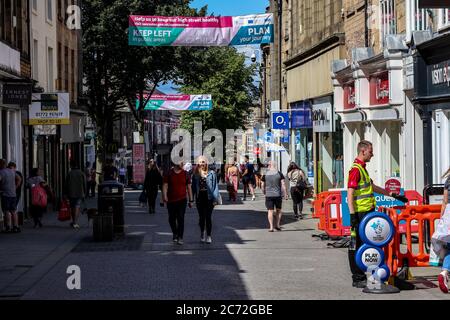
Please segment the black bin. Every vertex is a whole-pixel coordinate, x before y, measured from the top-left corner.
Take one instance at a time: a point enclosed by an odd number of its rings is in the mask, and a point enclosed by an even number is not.
[[[106,181],[98,186],[98,213],[94,220],[94,239],[111,240],[114,233],[120,234],[124,234],[124,185],[116,181]]]

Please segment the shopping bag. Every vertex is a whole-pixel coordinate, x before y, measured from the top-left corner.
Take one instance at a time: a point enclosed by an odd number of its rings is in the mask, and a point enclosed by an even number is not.
[[[431,238],[430,257],[429,264],[433,266],[437,266],[442,265],[442,261],[445,256],[447,252],[447,244],[450,243],[450,205],[447,205],[443,215],[439,220],[434,232]]]
[[[58,220],[61,221],[67,221],[71,219],[70,208],[68,201],[63,200],[60,205],[60,209],[58,213]]]

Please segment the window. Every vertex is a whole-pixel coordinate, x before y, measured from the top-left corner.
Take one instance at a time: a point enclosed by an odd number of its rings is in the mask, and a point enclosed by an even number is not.
[[[54,73],[53,66],[53,48],[49,47],[48,48],[48,81],[47,79],[48,90],[49,92],[53,92],[54,90],[54,85],[53,80],[54,82],[54,76],[53,71]]]
[[[450,9],[440,9],[438,13],[439,17],[439,28],[447,27],[450,26]]]
[[[69,91],[69,49],[66,45],[64,48],[64,85],[63,90],[68,91]]]
[[[53,9],[52,4],[53,0],[47,0],[46,5],[47,13],[47,17],[46,17],[49,22],[53,21]]]
[[[406,3],[406,36],[409,41],[411,39],[411,35],[413,31],[420,31],[427,30],[431,28],[431,22],[430,15],[432,12],[428,9],[423,9],[419,8],[419,0],[407,0]]]
[[[38,40],[33,39],[33,66],[32,64],[33,71],[33,79],[39,81],[38,74],[39,76],[38,69],[38,61],[39,53],[38,44]]]
[[[58,77],[57,84],[57,90],[62,90],[62,82],[61,84],[62,78],[62,46],[60,42],[58,42],[57,53],[57,79]]]
[[[37,0],[32,0],[32,9],[36,11],[37,11]]]
[[[76,74],[75,65],[75,51],[73,50],[71,50],[71,93],[72,101],[76,101],[75,92],[76,92],[75,87],[75,72]]]
[[[385,36],[389,34],[396,34],[396,19],[395,4],[394,0],[380,0],[380,27],[381,33],[380,31],[381,42],[384,47]]]

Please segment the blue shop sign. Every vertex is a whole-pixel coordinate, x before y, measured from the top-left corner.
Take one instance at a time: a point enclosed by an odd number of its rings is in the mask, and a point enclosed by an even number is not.
[[[304,102],[292,103],[290,106],[292,111],[291,114],[291,128],[297,129],[298,128],[311,128],[313,127],[312,116],[312,110],[311,105],[309,102],[305,101]]]
[[[289,129],[289,113],[287,112],[276,112],[272,113],[272,129]]]

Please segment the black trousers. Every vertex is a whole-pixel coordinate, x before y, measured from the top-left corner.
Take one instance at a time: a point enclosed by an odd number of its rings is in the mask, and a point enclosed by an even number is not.
[[[196,203],[199,216],[199,224],[202,235],[205,230],[205,224],[206,226],[206,232],[207,236],[211,236],[212,228],[212,214],[214,206],[212,200],[208,200],[208,198],[207,194],[202,195],[201,193],[197,199]]]
[[[181,239],[183,238],[184,230],[184,218],[187,205],[187,199],[182,200],[166,204],[167,205],[169,216],[169,223],[174,237]]]
[[[352,280],[356,282],[366,280],[366,276],[364,272],[357,266],[355,259],[356,253],[357,251],[362,245],[363,244],[359,234],[359,225],[362,220],[365,216],[374,211],[370,211],[366,212],[354,213],[357,221],[356,228],[356,246],[354,250],[352,250],[349,246],[348,255],[350,268],[352,275]]]
[[[158,192],[157,188],[156,190],[147,190],[147,198],[149,210],[150,215],[155,213],[155,204],[158,193]]]
[[[291,191],[291,196],[293,203],[293,208],[294,214],[296,217],[299,213],[302,214],[303,207],[303,203],[304,191],[302,192],[300,192],[298,188],[294,187],[291,187],[290,193]]]

